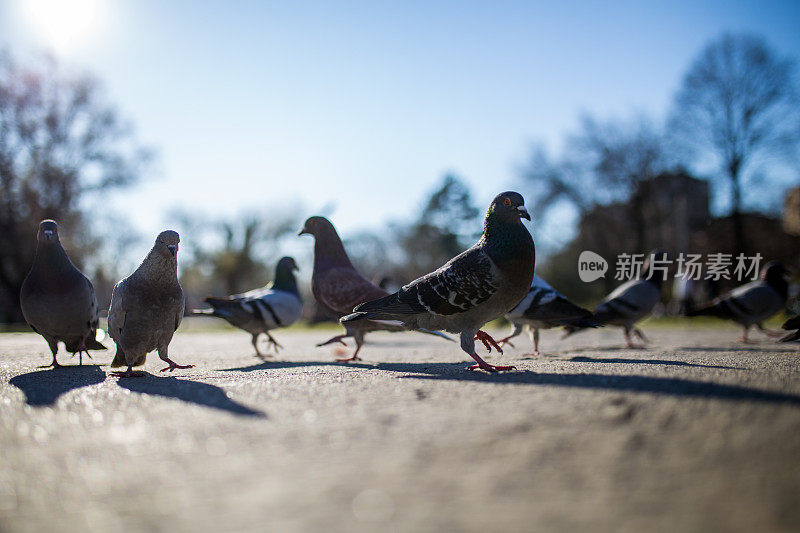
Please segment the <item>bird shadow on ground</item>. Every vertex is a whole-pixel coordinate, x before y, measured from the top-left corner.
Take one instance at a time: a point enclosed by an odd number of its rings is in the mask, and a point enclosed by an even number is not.
[[[22,390],[26,397],[26,401],[28,405],[40,407],[53,405],[61,395],[71,390],[102,383],[107,375],[101,370],[99,365],[70,366],[72,365],[54,369],[40,370],[18,375],[9,380],[9,384],[13,385]]]
[[[259,417],[266,417],[265,413],[250,408],[230,399],[225,391],[217,386],[191,380],[172,377],[157,377],[147,373],[133,377],[120,377],[117,382],[119,386],[134,392],[176,399],[206,407],[210,407],[239,415]]]
[[[689,347],[678,347],[674,349],[675,351],[698,352],[749,352],[772,353],[800,353],[799,349],[786,348],[778,346],[774,346],[742,345],[743,346],[721,347],[717,346],[711,347],[699,347],[695,346]]]
[[[243,367],[224,369],[222,371],[248,371],[304,367],[335,366],[380,370],[404,374],[397,377],[402,379],[448,380],[465,381],[500,384],[556,386],[647,393],[681,397],[695,397],[739,401],[752,401],[800,405],[800,395],[761,390],[742,386],[721,384],[684,379],[634,375],[592,374],[566,374],[538,373],[531,371],[516,371],[490,374],[485,372],[466,370],[465,363],[342,363],[330,361],[270,361]]]
[[[618,352],[647,351],[651,351],[652,346],[638,347],[629,348],[629,347],[622,345],[616,346],[590,347],[586,347],[564,350],[571,353],[594,352]]]
[[[734,367],[718,365],[711,365],[696,363],[691,363],[682,361],[655,359],[642,359],[620,358],[595,358],[584,356],[576,356],[565,360],[575,362],[600,363],[644,364],[693,367],[720,369],[739,370],[739,367]]]

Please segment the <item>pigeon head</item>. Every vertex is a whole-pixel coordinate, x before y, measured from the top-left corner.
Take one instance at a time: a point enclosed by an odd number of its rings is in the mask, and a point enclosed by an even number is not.
[[[487,212],[486,218],[507,222],[515,222],[523,218],[531,220],[530,216],[524,205],[524,199],[519,193],[511,191],[507,191],[496,196],[491,203]]]
[[[352,266],[339,236],[334,226],[327,218],[319,216],[312,216],[306,220],[298,235],[308,234],[314,236],[315,240],[314,265],[315,271],[332,266],[342,266],[347,265]]]
[[[57,223],[53,220],[48,219],[40,222],[37,238],[40,243],[55,243],[59,242],[58,227]]]
[[[286,256],[280,259],[276,267],[276,272],[288,272],[299,271],[299,268],[295,262],[294,258]]]
[[[298,294],[297,283],[294,275],[294,271],[298,271],[299,269],[295,261],[292,257],[282,257],[279,261],[276,267],[273,288],[278,290],[282,290]]]
[[[336,234],[336,231],[333,225],[327,218],[320,216],[312,216],[307,219],[297,236],[307,234],[317,237],[320,237],[325,235]]]
[[[767,282],[771,286],[776,287],[787,286],[790,273],[788,269],[779,261],[769,261],[764,267],[761,272],[761,279]]]
[[[179,238],[179,234],[172,230],[165,230],[157,236],[154,246],[154,250],[164,257],[171,258],[176,258],[178,250]]]

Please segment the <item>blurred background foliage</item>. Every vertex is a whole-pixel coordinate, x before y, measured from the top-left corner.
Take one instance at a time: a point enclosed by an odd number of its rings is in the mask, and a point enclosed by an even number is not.
[[[671,252],[756,254],[800,267],[800,101],[795,60],[778,56],[761,37],[725,34],[701,49],[681,83],[667,117],[652,117],[633,112],[623,117],[580,116],[575,131],[564,133],[562,149],[554,155],[538,144],[532,147],[515,183],[497,183],[496,190],[520,189],[532,212],[538,273],[579,303],[592,304],[619,283],[613,279],[614,259],[619,253],[644,253],[658,246]],[[17,294],[34,256],[37,222],[48,217],[59,221],[63,243],[71,258],[94,282],[102,308],[108,306],[112,286],[142,259],[125,255],[132,243],[152,238],[134,233],[122,213],[105,213],[102,200],[110,191],[133,187],[153,172],[154,150],[138,143],[130,125],[106,99],[98,83],[87,75],[67,72],[52,57],[35,64],[19,64],[8,50],[0,55],[0,323],[21,321]],[[313,246],[295,236],[305,217],[313,214],[299,200],[291,205],[271,205],[227,216],[186,210],[173,212],[174,227],[181,233],[180,276],[191,308],[201,305],[203,296],[233,294],[262,286],[272,279],[274,265],[282,255],[295,255],[303,270],[299,275],[307,301]],[[476,200],[464,180],[450,172],[421,195],[416,214],[383,227],[365,229],[342,236],[354,263],[365,275],[390,290],[436,268],[472,244],[480,234],[486,199]],[[593,250],[609,260],[611,270],[606,277],[588,285],[577,279],[577,257],[582,250]],[[553,214],[571,212],[576,228],[559,227],[564,219]],[[317,316],[311,304],[306,316]]]

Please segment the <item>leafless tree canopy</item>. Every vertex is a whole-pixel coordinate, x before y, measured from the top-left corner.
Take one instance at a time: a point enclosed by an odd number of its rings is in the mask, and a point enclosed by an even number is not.
[[[797,158],[800,141],[800,112],[794,62],[780,57],[759,37],[726,34],[706,47],[699,55],[691,66],[676,97],[670,125],[673,135],[696,158],[714,158],[718,164],[719,176],[729,184],[731,195],[731,212],[734,218],[736,250],[744,250],[744,235],[739,215],[743,208],[743,190],[753,176],[767,171],[763,163],[775,164],[776,160]]]
[[[18,297],[19,289],[32,261],[38,221],[47,218],[56,219],[62,228],[62,238],[73,260],[80,265],[94,253],[93,235],[81,202],[87,197],[136,182],[149,158],[149,152],[133,143],[129,127],[121,121],[115,109],[103,101],[97,85],[91,78],[66,72],[52,59],[45,59],[41,64],[33,67],[20,65],[5,51],[0,56],[0,320],[19,320]]]

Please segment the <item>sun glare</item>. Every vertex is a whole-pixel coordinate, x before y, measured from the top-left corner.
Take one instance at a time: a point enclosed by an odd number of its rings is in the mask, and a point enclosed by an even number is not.
[[[26,18],[42,40],[57,51],[62,53],[79,44],[87,41],[92,35],[96,34],[102,19],[105,3],[101,0],[22,0],[22,9]]]

